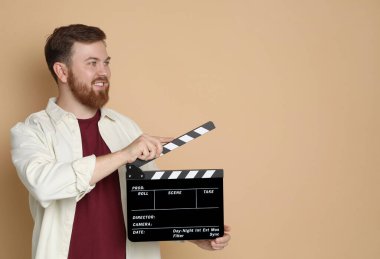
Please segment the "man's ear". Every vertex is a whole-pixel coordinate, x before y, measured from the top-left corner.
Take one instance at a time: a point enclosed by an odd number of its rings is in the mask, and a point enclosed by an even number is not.
[[[67,66],[66,65],[66,64],[59,62],[55,62],[53,66],[53,69],[56,75],[57,75],[58,81],[61,81],[63,83],[67,83],[68,75],[68,71],[69,71]]]

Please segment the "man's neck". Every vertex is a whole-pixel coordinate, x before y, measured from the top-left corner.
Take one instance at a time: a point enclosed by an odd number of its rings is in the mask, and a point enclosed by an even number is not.
[[[85,119],[92,118],[96,113],[98,109],[92,108],[82,104],[74,98],[66,98],[63,96],[58,96],[57,99],[56,104],[66,111],[72,113],[79,119]]]

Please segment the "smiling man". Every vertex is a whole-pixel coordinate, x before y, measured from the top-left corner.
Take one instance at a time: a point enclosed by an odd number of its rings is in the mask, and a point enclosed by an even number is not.
[[[169,142],[172,138],[151,136],[143,133],[135,123],[127,117],[103,106],[109,101],[110,78],[111,74],[109,65],[110,59],[106,50],[105,33],[96,27],[77,24],[57,28],[47,40],[45,47],[45,55],[48,67],[58,86],[58,96],[49,100],[45,110],[32,114],[23,123],[19,123],[12,128],[12,159],[21,180],[30,193],[30,209],[35,224],[33,233],[32,258],[44,259],[48,258],[93,259],[144,259],[161,258],[158,242],[149,242],[131,243],[126,236],[125,164],[134,162],[136,159],[149,160],[159,156],[162,151],[162,145]],[[224,236],[213,240],[198,240],[192,242],[203,248],[209,250],[219,250],[226,246],[230,238],[228,225]],[[152,170],[156,169],[153,163],[148,163],[143,170]]]

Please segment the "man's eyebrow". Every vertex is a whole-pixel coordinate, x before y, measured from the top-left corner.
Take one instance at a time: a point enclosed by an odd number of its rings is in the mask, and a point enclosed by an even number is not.
[[[89,58],[85,59],[85,61],[94,60],[99,61],[100,59],[96,57],[87,57]],[[110,61],[111,57],[108,57],[104,60],[106,61]]]

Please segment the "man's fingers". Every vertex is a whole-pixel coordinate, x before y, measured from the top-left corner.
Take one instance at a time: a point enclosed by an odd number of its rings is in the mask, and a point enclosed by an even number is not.
[[[212,240],[211,244],[212,248],[217,250],[225,248],[227,246],[230,239],[230,235],[226,234],[222,237],[218,238],[214,240]]]
[[[149,136],[150,140],[154,143],[156,148],[155,152],[155,156],[151,158],[158,158],[161,154],[163,150],[163,146],[168,143],[172,141],[175,138],[169,137],[163,137]]]
[[[174,138],[170,137],[158,137],[159,140],[161,144],[166,144],[174,140]]]
[[[231,231],[231,227],[228,225],[224,225],[224,232],[230,232]]]
[[[212,241],[211,245],[214,250],[220,250],[225,248],[228,244],[229,243],[224,243],[220,244],[213,242]]]
[[[223,237],[216,238],[215,241],[215,242],[219,244],[228,243],[231,238],[232,237],[228,234],[226,232]]]
[[[159,157],[163,150],[163,145],[173,140],[175,138],[167,137],[156,137],[145,134],[141,136],[144,140],[143,143],[144,146],[141,154],[138,159],[146,160],[150,160]]]
[[[163,150],[163,144],[160,139],[160,137],[147,136],[149,137],[150,143],[147,145],[152,144],[153,146],[152,148],[150,145],[150,151],[153,153],[151,159],[159,157]]]
[[[140,146],[140,155],[137,157],[142,160],[147,160],[148,155],[149,157],[149,153],[150,153],[148,148],[145,143],[144,144]]]

